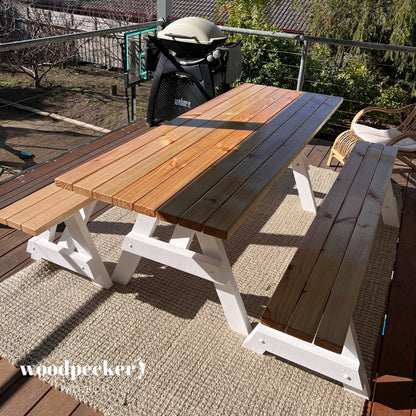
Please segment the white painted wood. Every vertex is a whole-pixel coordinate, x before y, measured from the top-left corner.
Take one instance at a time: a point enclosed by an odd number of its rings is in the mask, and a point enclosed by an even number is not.
[[[384,224],[394,227],[399,228],[400,226],[400,221],[398,213],[398,208],[395,196],[394,195],[392,185],[390,180],[389,182],[384,201],[382,208],[382,216]]]
[[[137,258],[143,257],[161,264],[181,270],[201,278],[211,281],[217,281],[220,283],[222,274],[218,271],[221,265],[221,260],[217,258],[213,258],[187,249],[169,244],[169,243],[136,233],[132,231],[125,238],[123,245],[123,251],[135,254]]]
[[[60,244],[53,242],[56,232],[56,225],[38,236],[32,238],[28,241],[27,250],[35,260],[44,259],[52,262],[70,270],[84,275],[92,279],[94,283],[103,288],[108,288],[112,286],[112,282],[96,248],[86,225],[89,217],[88,210],[83,213],[77,212],[65,220],[66,228],[64,238]]]
[[[348,339],[342,353],[338,354],[318,346],[259,323],[243,343],[244,347],[261,354],[267,351],[284,359],[292,362],[337,381],[343,384],[346,389],[363,397],[368,398],[370,392],[368,380],[361,357],[353,326],[349,331]]]
[[[127,285],[135,271],[140,261],[140,256],[131,248],[131,242],[127,241],[127,235],[122,244],[122,254],[111,277],[112,281],[124,286]],[[146,216],[147,215],[138,214],[134,225],[132,231],[136,234],[144,236],[151,236],[159,222],[157,218]]]
[[[316,204],[312,188],[308,171],[309,169],[308,162],[302,150],[292,163],[292,167],[294,175],[298,190],[298,192],[302,207],[304,210],[309,211],[315,213],[317,212]]]
[[[126,235],[122,245],[122,254],[111,280],[124,285],[128,283],[137,267],[141,257],[148,259],[210,281],[214,283],[222,306],[231,329],[245,335],[251,331],[251,326],[240,294],[237,286],[221,240],[200,233],[196,233],[203,252],[202,254],[188,249],[195,234],[194,231],[181,226],[176,226],[170,241],[166,242],[151,237],[157,224],[157,219],[139,214],[132,231]]]
[[[79,211],[64,221],[66,225],[74,243],[76,250],[80,253],[91,257],[89,265],[92,275],[93,282],[104,288],[108,288],[112,286],[112,282],[96,248],[85,222],[85,217],[82,218],[81,213]]]
[[[195,231],[192,230],[188,228],[178,225],[176,225],[172,236],[169,243],[176,246],[181,247],[188,249],[189,248],[195,234]]]
[[[76,247],[69,231],[67,227],[66,227],[61,236],[57,244],[61,246],[65,247],[71,250],[76,250]],[[97,201],[94,201],[90,204],[86,206],[88,207],[82,208],[79,211],[79,212],[85,224],[87,224],[91,215],[92,215],[94,209]]]
[[[221,262],[219,272],[221,280],[217,280],[216,275],[214,275],[214,282],[215,288],[231,330],[235,331],[242,334],[247,335],[251,332],[252,328],[239,290],[235,281],[231,266],[224,248],[222,240],[199,232],[196,234],[202,250],[204,254],[212,258],[218,258]]]

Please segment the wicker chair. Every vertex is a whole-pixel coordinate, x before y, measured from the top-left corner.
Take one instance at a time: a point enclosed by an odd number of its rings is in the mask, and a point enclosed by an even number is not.
[[[329,167],[334,157],[343,165],[346,159],[354,146],[357,140],[362,140],[375,143],[381,143],[387,145],[393,145],[398,147],[398,153],[397,158],[408,166],[395,168],[393,172],[407,172],[412,171],[416,172],[416,166],[412,161],[416,156],[416,104],[412,104],[407,106],[396,109],[389,109],[374,107],[369,107],[358,112],[352,121],[350,130],[345,131],[338,136],[333,144],[327,164]],[[358,122],[364,114],[371,112],[375,111],[387,113],[405,113],[404,119],[396,128],[384,129],[377,129]]]

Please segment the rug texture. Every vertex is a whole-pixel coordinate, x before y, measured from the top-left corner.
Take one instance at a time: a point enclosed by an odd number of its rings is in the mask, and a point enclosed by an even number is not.
[[[245,337],[229,330],[214,288],[211,283],[147,260],[142,260],[131,282],[125,287],[116,284],[110,290],[102,290],[93,285],[89,280],[43,261],[36,262],[0,284],[0,354],[16,365],[29,365],[44,380],[107,415],[165,416],[264,415],[361,415],[366,401],[346,391],[339,385],[269,354],[261,356],[241,347]],[[250,319],[255,324],[315,215],[301,210],[292,173],[289,169],[280,179],[225,246]],[[371,374],[377,339],[383,320],[395,255],[398,231],[380,224],[354,316],[356,329],[368,373]],[[110,273],[119,259],[122,237],[130,230],[135,217],[131,212],[113,207],[88,225]],[[310,173],[318,203],[325,196],[337,176],[333,172],[312,167]],[[156,237],[168,240],[174,226],[163,224],[156,229]],[[86,374],[76,375],[77,364]]]

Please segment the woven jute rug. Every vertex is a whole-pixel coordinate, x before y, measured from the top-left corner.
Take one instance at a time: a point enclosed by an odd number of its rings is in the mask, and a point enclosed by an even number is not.
[[[125,288],[117,284],[109,290],[101,290],[86,279],[43,261],[36,262],[0,284],[0,354],[16,365],[28,365],[45,381],[108,415],[178,415],[182,416],[247,415],[361,415],[365,401],[334,383],[268,354],[262,356],[241,347],[245,337],[229,330],[215,291],[211,283],[147,260],[142,260],[131,282]],[[225,245],[248,313],[254,326],[313,218],[313,214],[301,210],[292,174],[289,169]],[[372,369],[377,338],[382,324],[395,255],[397,230],[380,225],[354,317],[358,337],[369,375]],[[131,228],[134,217],[133,213],[117,208],[112,208],[90,224],[98,248],[111,273],[120,255],[120,247],[123,237]],[[318,201],[324,197],[336,177],[336,173],[311,167],[311,177]],[[157,238],[168,239],[173,229],[171,225],[161,224],[156,231]]]

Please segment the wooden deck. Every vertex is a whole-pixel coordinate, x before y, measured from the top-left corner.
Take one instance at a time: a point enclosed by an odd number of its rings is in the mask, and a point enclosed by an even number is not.
[[[395,182],[405,187],[404,202],[399,244],[394,277],[392,281],[390,297],[384,334],[380,336],[373,374],[373,401],[369,402],[365,412],[365,416],[404,415],[416,415],[414,400],[415,395],[416,307],[416,261],[415,257],[416,241],[416,175],[411,176],[395,174],[393,178]],[[38,415],[69,416],[97,416],[101,414],[82,404],[73,398],[53,388],[36,378],[22,376],[20,370],[15,368],[5,359],[0,359],[0,416]],[[55,177],[111,149],[128,140],[139,131],[147,129],[143,120],[141,120],[40,166],[24,175],[0,185],[0,208],[9,204],[53,181]],[[21,232],[0,227],[0,282],[32,262],[26,251],[26,242],[29,237]],[[311,165],[326,168],[326,162],[331,143],[315,139],[306,149],[308,160]],[[97,205],[93,218],[108,208],[104,203]],[[331,170],[339,170],[339,166],[332,166]]]

